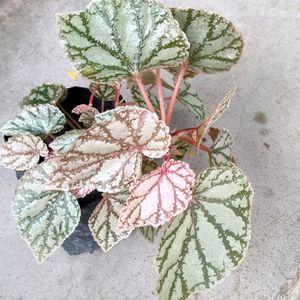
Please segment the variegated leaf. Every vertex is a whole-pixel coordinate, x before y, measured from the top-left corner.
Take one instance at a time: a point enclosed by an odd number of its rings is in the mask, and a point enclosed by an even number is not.
[[[35,136],[29,133],[25,133],[11,137],[6,143],[0,146],[0,164],[8,168],[22,171],[29,169],[38,163],[40,156],[45,157],[48,155],[48,151],[47,147],[44,143],[41,138]]]
[[[23,110],[16,116],[14,120],[9,121],[2,127],[1,131],[6,135],[12,136],[24,133],[30,133],[34,135],[45,135],[51,133],[56,133],[62,130],[66,121],[63,113],[56,107],[50,104],[41,104],[37,105],[28,105],[24,106]]]
[[[146,174],[150,173],[158,167],[157,163],[152,159],[150,159],[146,157],[144,157],[142,163],[142,173],[143,175]]]
[[[136,85],[133,85],[131,88],[131,92],[133,99],[132,99],[138,106],[143,108],[147,108],[147,106],[143,97],[139,89]],[[159,116],[160,114],[160,110],[159,101],[157,97],[150,91],[147,91],[149,98],[154,108],[157,115]]]
[[[173,146],[175,150],[171,151],[171,154],[174,160],[183,160],[190,146],[190,144],[184,141],[178,140],[174,143],[174,145]]]
[[[151,225],[155,227],[162,225],[185,210],[192,199],[192,189],[194,184],[195,176],[194,172],[190,169],[189,165],[180,161],[169,160],[164,162],[162,166],[149,174],[143,176],[143,177],[130,185],[130,196],[127,202],[126,207],[122,210],[119,222],[119,226],[120,230],[128,230],[137,227],[142,227],[147,225]]]
[[[230,104],[230,102],[235,92],[235,88],[234,90],[229,91],[213,112],[197,127],[196,132],[196,143],[198,146],[201,142],[203,137],[212,124],[226,111]]]
[[[37,87],[31,90],[29,95],[23,98],[22,103],[21,101],[21,106],[28,105],[44,104],[51,103],[55,104],[56,103],[61,100],[62,100],[66,97],[67,93],[67,89],[63,86],[59,84],[44,84],[42,85]]]
[[[96,86],[97,84],[98,86],[96,92],[96,96],[102,101],[114,101],[115,99],[115,95],[114,88],[112,85],[104,84],[99,84],[94,82],[90,84],[90,91],[92,92]]]
[[[230,133],[227,129],[221,129],[218,134],[216,139],[211,147],[210,146],[209,153],[210,165],[213,166],[219,166],[234,163],[234,159],[231,152],[234,141]]]
[[[85,187],[81,187],[83,188],[75,189],[71,191],[74,196],[74,197],[79,198],[83,198],[94,190],[93,188]]]
[[[198,120],[203,120],[205,117],[206,113],[203,101],[198,93],[192,90],[191,85],[191,84],[186,81],[184,81],[181,86],[177,100]]]
[[[154,227],[150,225],[149,226],[145,226],[140,228],[141,235],[142,234],[145,238],[145,239],[152,243],[154,242],[154,240],[161,228],[162,227]]]
[[[167,66],[177,66],[187,58],[189,45],[186,36],[181,30],[168,9],[154,0],[93,0],[85,11],[58,15],[59,34],[65,46],[68,56],[82,75],[97,82],[103,83],[115,81],[133,76],[148,69]]]
[[[57,167],[55,159],[36,166],[25,174],[20,180],[16,192],[15,199],[13,203],[13,211],[20,231],[22,236],[28,244],[38,262],[42,262],[59,247],[68,236],[75,230],[80,218],[80,207],[75,197],[69,192],[45,190],[45,186],[46,182],[53,169]]]
[[[169,128],[154,114],[145,109],[139,108],[135,106],[127,106],[125,107],[119,107],[111,112],[111,116],[110,120],[103,121],[86,130],[75,142],[72,148],[62,157],[60,166],[51,177],[50,184],[53,187],[64,190],[76,189],[85,186],[96,188],[101,191],[112,193],[119,191],[125,185],[141,175],[142,154],[151,158],[156,158],[164,156],[168,152],[171,138],[169,134]]]
[[[241,35],[236,30],[230,21],[216,14],[205,11],[193,9],[180,9],[172,9],[173,16],[179,23],[181,28],[187,36],[191,46],[189,50],[189,64],[187,74],[192,77],[200,73],[211,73],[228,70],[238,61],[241,55],[243,47],[243,41]]]
[[[96,108],[92,107],[89,107],[89,109],[85,111],[80,115],[79,120],[81,122],[84,124],[85,128],[89,128],[90,127],[94,124],[96,123],[95,116],[100,113],[99,112]]]
[[[221,279],[229,275],[230,271],[237,267],[244,257],[247,249],[250,237],[250,213],[253,191],[250,184],[244,174],[237,169],[226,166],[208,169],[198,176],[194,190],[194,199],[188,209],[182,214],[173,219],[162,237],[156,262],[160,277],[158,291],[160,299],[188,299],[191,293],[212,288]]]
[[[107,111],[100,113],[96,114],[94,118],[95,118],[96,123],[100,123],[104,121],[110,121],[112,118],[115,111],[116,110],[107,110]]]
[[[124,206],[129,195],[127,191],[123,191],[116,194],[112,194],[104,193],[101,201],[94,210],[89,220],[89,227],[95,240],[99,245],[104,252],[108,252],[113,246],[130,235],[131,231],[119,232],[117,226],[120,213],[121,210]]]
[[[84,130],[76,129],[69,131],[66,132],[62,135],[58,137],[48,145],[57,153],[60,154],[64,154],[68,152],[77,138],[84,132]]]

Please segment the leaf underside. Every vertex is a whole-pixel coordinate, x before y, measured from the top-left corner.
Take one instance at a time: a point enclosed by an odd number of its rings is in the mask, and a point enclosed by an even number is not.
[[[40,104],[38,105],[28,105],[24,106],[23,110],[16,116],[14,120],[10,120],[3,126],[1,130],[5,135],[9,135],[11,136],[23,133],[30,133],[39,136],[46,135],[50,133],[57,133],[63,129],[66,121],[64,114],[56,107],[50,104]]]
[[[189,56],[189,64],[187,74],[188,76],[192,77],[200,73],[212,73],[229,70],[239,59],[241,55],[243,47],[243,41],[241,35],[236,30],[231,22],[216,14],[202,10],[174,8],[172,11],[174,17],[179,23],[180,27],[185,33],[190,43]]]
[[[94,81],[103,83],[115,81],[133,76],[148,69],[167,66],[177,66],[187,58],[189,43],[168,9],[154,0],[95,0],[90,3],[85,11],[67,14],[62,14],[58,16],[59,35],[65,46],[67,54],[79,72],[84,76]]]
[[[253,194],[252,188],[246,178],[237,168],[226,167],[210,168],[198,176],[194,191],[194,200],[187,210],[172,221],[162,237],[156,262],[160,278],[158,287],[159,299],[187,299],[193,293],[211,288],[219,281],[228,275],[233,269],[237,267],[244,257],[250,238],[250,211]]]
[[[69,192],[45,190],[45,185],[50,174],[56,166],[56,162],[52,160],[36,166],[25,174],[20,180],[16,192],[15,199],[13,203],[13,211],[20,231],[22,236],[28,244],[38,262],[42,262],[59,247],[68,236],[75,230],[80,218],[80,207],[75,197]]]

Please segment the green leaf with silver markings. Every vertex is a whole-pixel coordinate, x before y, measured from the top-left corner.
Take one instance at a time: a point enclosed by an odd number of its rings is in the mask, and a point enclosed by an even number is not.
[[[84,130],[76,129],[65,132],[63,135],[62,135],[58,137],[53,141],[49,144],[49,148],[50,146],[56,153],[60,154],[64,154],[68,152],[71,148],[76,139],[84,132]]]
[[[56,167],[56,162],[52,160],[36,166],[25,174],[20,180],[16,192],[15,199],[13,203],[13,211],[20,231],[22,236],[28,244],[38,262],[41,262],[54,252],[75,229],[80,219],[80,207],[75,197],[69,192],[46,190],[45,186],[49,176]]]
[[[132,231],[127,231],[119,232],[117,228],[119,218],[121,209],[125,207],[126,201],[129,196],[129,193],[125,191],[119,193],[113,194],[104,193],[101,202],[97,205],[92,214],[89,220],[89,227],[95,240],[99,245],[104,252],[108,252],[112,247],[123,239],[128,237]]]
[[[213,166],[217,166],[226,165],[234,163],[234,159],[232,155],[232,148],[234,141],[230,133],[227,129],[221,129],[218,134],[213,144],[210,148],[208,153],[209,155],[210,165]]]
[[[92,93],[95,87],[96,89],[96,96],[102,101],[113,101],[115,100],[115,96],[114,87],[111,85],[103,84],[99,84],[95,82],[94,82],[90,84],[90,90]]]
[[[175,148],[176,146],[177,155],[174,155],[173,158],[175,160],[183,160],[190,146],[190,144],[184,141],[178,140],[174,143]]]
[[[54,104],[58,102],[58,101],[62,101],[67,95],[67,89],[63,86],[59,84],[42,84],[42,85],[35,88],[31,90],[28,96],[24,97],[20,105],[22,107],[26,105],[44,104],[48,103],[52,103]]]
[[[30,133],[38,136],[45,135],[51,133],[57,133],[63,129],[66,121],[63,113],[56,107],[50,104],[41,104],[37,105],[28,105],[24,106],[23,110],[16,116],[14,120],[9,121],[2,127],[1,131],[6,135],[11,135],[9,136],[17,135],[23,133]]]
[[[143,157],[142,166],[142,173],[143,175],[151,173],[151,172],[157,168],[158,168],[158,164],[152,159],[145,157]]]
[[[177,98],[180,103],[198,120],[202,120],[205,118],[206,114],[205,107],[203,101],[198,93],[192,90],[191,85],[191,84],[186,81],[183,81]]]
[[[185,35],[180,29],[177,22],[173,18],[170,10],[161,4],[153,0],[94,0],[88,6],[86,10],[67,14],[60,14],[58,17],[59,35],[65,46],[67,54],[79,72],[84,76],[94,81],[103,83],[116,81],[133,76],[148,69],[154,69],[159,67],[176,66],[185,61],[188,55],[189,44]]]
[[[157,227],[154,227],[150,225],[148,226],[147,226],[139,228],[141,233],[144,237],[147,240],[152,243],[154,242],[155,238],[160,230],[161,228],[161,226]]]
[[[189,64],[187,74],[188,76],[192,77],[200,73],[214,73],[218,71],[225,71],[230,69],[239,59],[241,55],[243,47],[243,41],[241,35],[236,30],[231,22],[216,14],[205,11],[193,9],[180,9],[172,9],[173,16],[179,23],[181,28],[187,36],[190,43],[189,56]]]
[[[193,293],[211,288],[220,280],[229,275],[230,271],[237,267],[244,257],[247,249],[250,237],[250,212],[253,193],[251,186],[242,172],[235,168],[225,166],[208,169],[199,175],[194,190],[194,199],[187,210],[173,219],[162,237],[156,262],[160,278],[158,288],[159,298],[164,300],[169,299],[187,299]]]
[[[142,95],[139,89],[136,85],[133,85],[131,88],[131,92],[133,99],[132,99],[137,105],[137,106],[148,109],[148,108]],[[158,99],[152,92],[148,90],[147,92],[150,100],[152,104],[157,115],[160,116],[160,110],[159,101]]]

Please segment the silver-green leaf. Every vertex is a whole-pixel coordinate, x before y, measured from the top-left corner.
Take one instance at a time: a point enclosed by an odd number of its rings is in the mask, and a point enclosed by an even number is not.
[[[233,163],[234,163],[234,159],[232,155],[232,148],[234,141],[230,133],[227,129],[221,129],[218,134],[213,144],[210,148],[209,151],[209,155],[210,165],[213,166],[229,165]]]
[[[205,107],[203,101],[198,93],[192,90],[191,84],[186,81],[183,81],[177,98],[182,105],[198,120],[202,120],[205,118],[206,114]]]
[[[68,131],[66,132],[62,135],[58,137],[53,141],[49,144],[49,148],[50,146],[56,153],[60,154],[64,154],[68,152],[68,151],[72,146],[75,141],[84,131],[85,130],[75,129],[74,130]]]
[[[181,28],[187,36],[191,46],[189,50],[189,64],[187,74],[192,77],[200,73],[213,73],[219,71],[225,71],[230,69],[239,59],[241,55],[243,47],[243,41],[241,35],[236,30],[231,22],[216,14],[205,11],[193,9],[176,9],[172,9],[173,16],[179,23]]]
[[[15,199],[13,203],[13,211],[20,231],[22,236],[28,244],[38,262],[41,262],[54,252],[75,229],[80,219],[80,207],[75,197],[69,192],[46,190],[46,183],[49,176],[57,165],[53,160],[36,166],[25,174],[20,180],[16,192]]]
[[[1,130],[5,135],[9,135],[11,136],[23,133],[30,133],[38,136],[45,135],[51,133],[57,133],[63,129],[66,121],[63,113],[56,107],[50,104],[40,104],[38,105],[28,105],[24,106],[23,110],[16,116],[14,120],[10,120],[3,126]]]
[[[161,226],[157,227],[154,227],[150,225],[149,225],[147,226],[146,226],[139,228],[141,233],[144,237],[147,240],[152,243],[154,242],[155,238],[160,230],[161,228]]]
[[[250,212],[253,193],[251,186],[242,172],[235,168],[225,166],[208,169],[199,175],[194,190],[194,199],[190,206],[187,210],[172,221],[162,237],[156,262],[160,277],[158,288],[159,298],[164,300],[169,299],[187,299],[193,293],[211,288],[219,281],[228,275],[233,269],[237,267],[244,257],[247,249],[250,237]]]
[[[90,84],[90,91],[93,92],[93,91],[96,87],[96,96],[102,101],[114,101],[115,99],[115,95],[114,88],[112,85],[104,84],[99,84],[95,82],[94,82]]]
[[[177,22],[173,18],[169,9],[154,0],[94,0],[88,6],[86,10],[58,16],[59,35],[65,46],[67,54],[79,72],[84,76],[94,81],[103,83],[115,81],[133,76],[148,69],[171,66],[177,66],[187,59],[189,44],[185,35],[180,29]]]
[[[99,245],[104,252],[108,252],[112,247],[123,239],[128,237],[132,231],[119,232],[118,227],[117,227],[121,209],[126,205],[126,201],[129,196],[128,192],[124,191],[119,193],[113,194],[104,193],[101,202],[97,205],[92,214],[89,220],[89,227],[95,240]]]
[[[62,100],[66,97],[67,93],[67,89],[63,86],[59,84],[44,84],[42,85],[37,87],[31,90],[28,96],[24,97],[21,103],[21,106],[28,105],[30,105],[52,103],[54,104]]]

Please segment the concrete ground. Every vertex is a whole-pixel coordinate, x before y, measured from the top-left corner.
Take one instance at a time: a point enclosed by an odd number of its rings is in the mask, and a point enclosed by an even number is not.
[[[167,0],[163,2],[171,6],[180,5],[205,8],[219,13],[230,19],[244,35],[245,49],[240,63],[229,72],[211,76],[201,75],[192,82],[198,88],[210,107],[232,87],[238,86],[238,90],[231,107],[217,125],[224,126],[232,131],[235,141],[234,153],[239,165],[249,177],[256,191],[252,213],[252,238],[247,256],[239,269],[209,293],[196,295],[196,299],[217,300],[225,299],[238,300],[300,299],[299,291],[300,279],[300,198],[299,194],[300,180],[300,66],[299,58],[300,38],[300,0],[294,0],[238,0],[234,1],[222,0],[189,0],[183,1]],[[0,173],[0,299],[11,300],[20,299],[33,300],[86,299],[90,300],[99,299],[112,300],[155,299],[156,274],[152,262],[158,246],[147,243],[136,231],[128,240],[123,241],[106,255],[99,251],[71,258],[61,248],[41,265],[37,264],[18,232],[11,211],[11,203],[17,181],[14,172],[1,168]],[[18,101],[33,87],[45,82],[60,82],[68,86],[86,84],[84,80],[73,81],[65,75],[71,68],[58,39],[54,13],[84,8],[87,1],[79,0],[42,1],[26,0],[0,0],[0,96],[0,125],[15,115]],[[177,118],[182,126],[189,117],[177,109]]]

